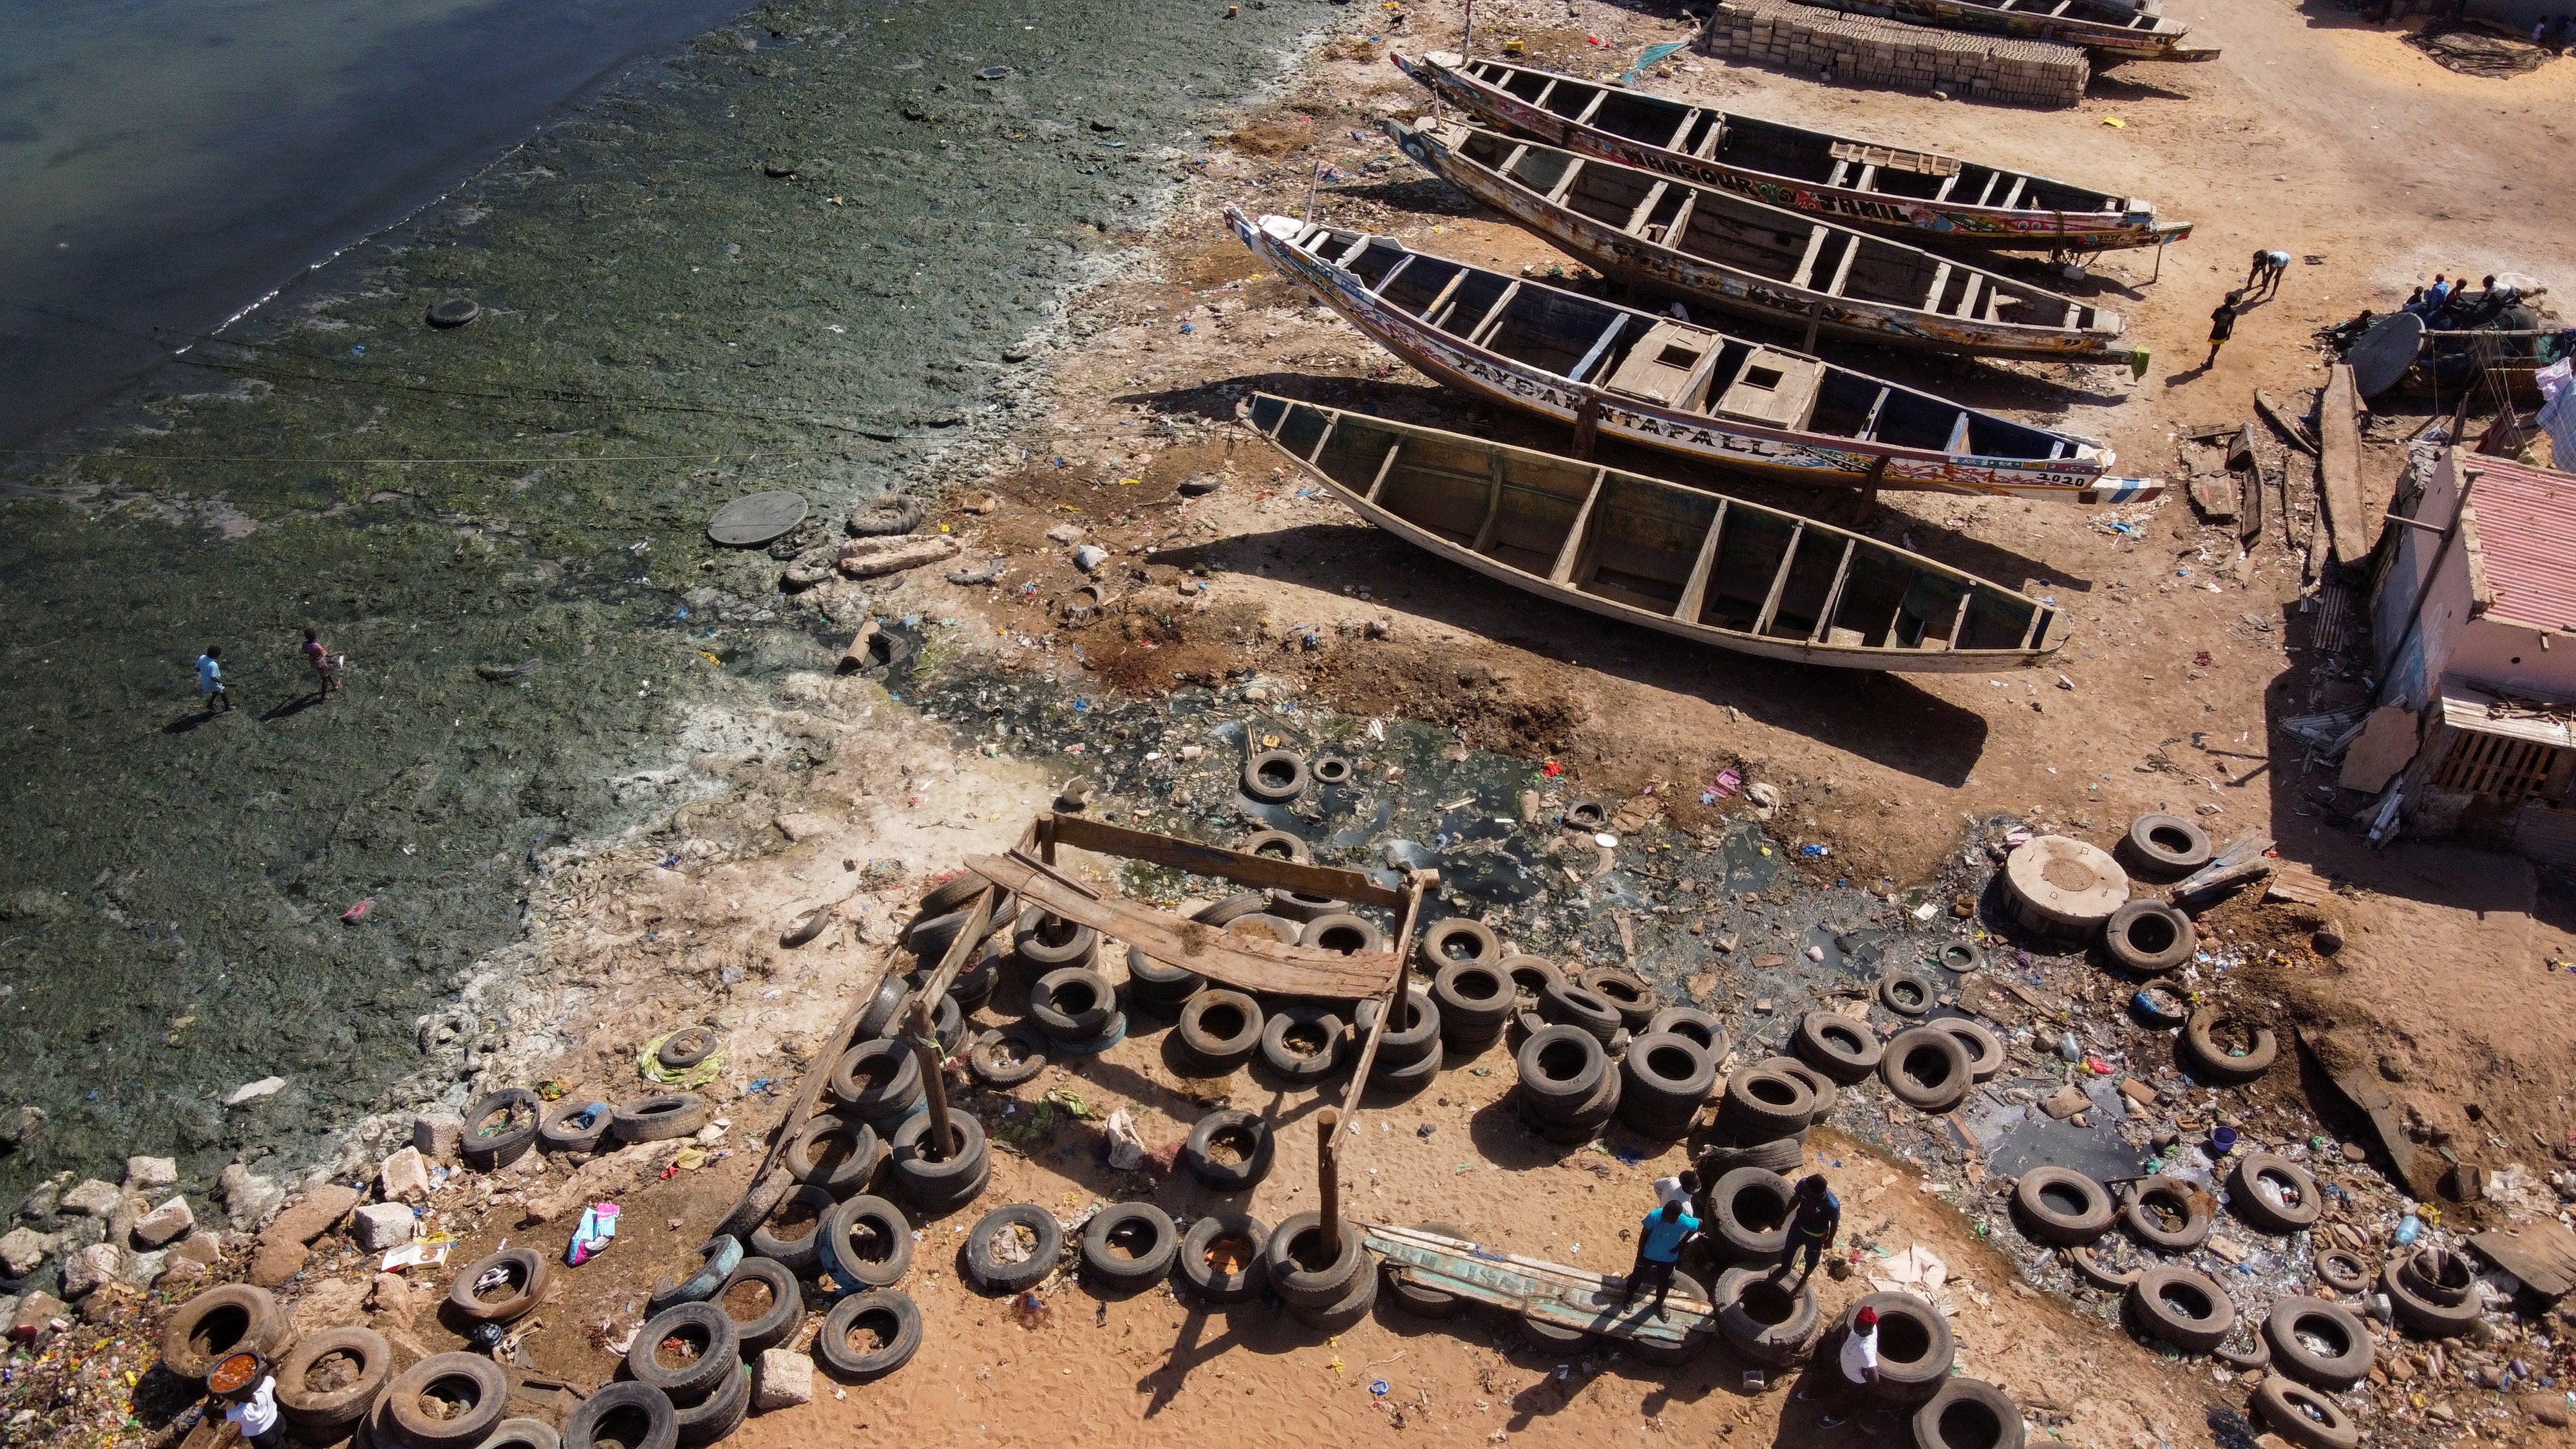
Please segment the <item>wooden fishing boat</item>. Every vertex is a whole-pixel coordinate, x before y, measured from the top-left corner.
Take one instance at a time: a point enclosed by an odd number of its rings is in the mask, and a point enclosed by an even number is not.
[[[1789,327],[1856,340],[1983,356],[2126,364],[2133,349],[2119,341],[2126,327],[2121,315],[1872,233],[1608,161],[1462,124],[1413,126],[1389,119],[1384,128],[1408,156],[1525,227],[1622,281]]]
[[[2109,60],[2155,59],[2200,62],[2220,55],[2219,48],[2186,44],[2187,25],[2161,16],[2159,0],[2001,0],[1980,4],[1971,0],[1798,0],[1817,7],[1943,29],[2059,43],[2081,47]]]
[[[1698,186],[1717,188],[1763,204],[1816,214],[1925,245],[2091,252],[2162,245],[2188,237],[2191,222],[2157,222],[2153,203],[2001,168],[1773,122],[1538,68],[1434,52],[1417,60],[1391,54],[1392,64],[1433,94],[1491,126]]]
[[[2069,622],[2058,608],[1884,542],[1775,509],[1550,454],[1260,393],[1249,404],[1250,425],[1369,522],[1410,544],[1524,592],[1710,646],[1762,657],[1835,667],[1902,672],[1972,672],[2038,666],[2062,646]]]
[[[1271,216],[1256,221],[1229,205],[1225,217],[1247,246],[1378,342],[1430,376],[1467,394],[1576,425],[1576,452],[1587,456],[1599,434],[1786,481],[1857,487],[1953,491],[2103,504],[2150,500],[2162,491],[2156,480],[2105,476],[2116,455],[2092,440],[2022,424],[1790,351],[1737,339],[1715,330],[1408,249],[1399,240]]]

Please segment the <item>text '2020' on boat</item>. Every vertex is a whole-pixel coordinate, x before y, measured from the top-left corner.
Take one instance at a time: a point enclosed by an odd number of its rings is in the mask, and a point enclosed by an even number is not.
[[[1769,205],[1813,213],[1929,246],[2097,251],[2163,245],[2189,236],[2190,222],[2158,222],[2153,203],[1988,165],[1792,126],[1566,74],[1493,60],[1462,61],[1454,54],[1433,53],[1416,60],[1391,54],[1394,65],[1438,96],[1492,126],[1699,186],[1714,187]]]
[[[2106,476],[2115,454],[2095,441],[2024,424],[1783,349],[1751,343],[1714,330],[1409,249],[1396,239],[1268,216],[1256,221],[1232,206],[1225,216],[1245,244],[1381,344],[1436,379],[1462,392],[1626,441],[1786,481],[1858,487],[1952,491],[2094,503],[2142,502],[2161,493],[2156,480]]]
[[[1418,547],[1523,591],[1707,645],[1763,657],[1839,667],[1904,672],[1969,672],[2039,665],[2061,646],[2068,623],[2061,610],[1879,540],[1747,502],[1541,452],[1260,393],[1250,401],[1250,424],[1370,523]]]
[[[2099,363],[2129,362],[2121,315],[1884,237],[1609,161],[1454,123],[1416,127],[1390,119],[1384,126],[1406,155],[1533,232],[1630,285],[1700,301],[1754,318],[1855,340],[1975,355]]]

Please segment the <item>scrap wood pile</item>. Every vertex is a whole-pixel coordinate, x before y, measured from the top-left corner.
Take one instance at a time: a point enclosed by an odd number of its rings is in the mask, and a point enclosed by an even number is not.
[[[2478,20],[2436,22],[2407,37],[2409,43],[2424,51],[2444,67],[2470,75],[2494,78],[2530,73],[2555,56],[2552,50]]]

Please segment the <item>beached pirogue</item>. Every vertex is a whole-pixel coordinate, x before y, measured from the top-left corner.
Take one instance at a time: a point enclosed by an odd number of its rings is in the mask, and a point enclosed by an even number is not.
[[[1996,0],[1990,4],[1969,0],[1799,0],[1823,8],[1956,31],[2062,43],[2094,51],[2105,61],[2148,59],[2199,61],[2216,58],[2219,48],[2185,43],[2189,25],[2161,16],[2161,0]]]
[[[1455,54],[1433,53],[1414,60],[1391,54],[1395,66],[1439,97],[1490,126],[1698,186],[1713,187],[1765,204],[1818,215],[1927,246],[2094,251],[2163,245],[2189,236],[2190,222],[2158,222],[2153,203],[1944,155],[1903,149],[1720,110],[1562,73],[1490,60],[1463,62]]]
[[[2055,607],[1886,543],[1760,505],[1540,452],[1260,393],[1250,400],[1250,425],[1370,523],[1418,547],[1526,592],[1712,646],[1765,657],[1838,667],[1905,672],[1967,672],[2036,666],[2060,648],[2068,620]]]
[[[2130,361],[2121,315],[1881,236],[1609,161],[1458,124],[1411,126],[1389,119],[1384,128],[1406,155],[1543,238],[1632,286],[1702,302],[1761,320],[1855,340],[1975,355],[2102,363]]]
[[[1225,218],[1249,247],[1349,319],[1365,334],[1437,380],[1471,395],[1577,425],[1579,453],[1597,433],[1786,481],[1867,488],[1926,489],[2066,500],[2086,504],[2144,501],[2162,491],[2155,480],[2104,476],[2115,455],[2097,442],[2012,421],[1793,352],[1740,340],[1715,330],[1408,249],[1398,240],[1271,216],[1256,221],[1230,206]]]

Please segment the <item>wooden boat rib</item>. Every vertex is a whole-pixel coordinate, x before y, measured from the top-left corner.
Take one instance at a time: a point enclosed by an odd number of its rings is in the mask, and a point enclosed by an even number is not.
[[[1261,393],[1250,400],[1250,425],[1367,521],[1415,546],[1525,592],[1714,647],[1768,658],[1845,668],[1906,672],[1973,672],[2038,666],[2062,646],[2067,620],[2057,608],[1881,541],[1775,509],[1558,456]]]
[[[2155,0],[1995,0],[1991,4],[1966,0],[1798,0],[1817,7],[1943,29],[2061,43],[2081,47],[2115,60],[2144,59],[2199,61],[2216,58],[2220,49],[2185,44],[2188,26],[2163,17]]]
[[[1436,52],[1414,60],[1391,54],[1393,65],[1437,96],[1491,126],[1698,186],[1713,187],[1767,205],[1814,213],[1925,245],[2094,251],[2161,245],[2188,237],[2191,223],[2158,223],[2152,203],[1934,153],[1908,150],[1709,108],[1557,72]]]
[[[2087,504],[2145,501],[2161,493],[2156,480],[2105,476],[2116,455],[2093,441],[2008,420],[1781,348],[1755,344],[1706,328],[1409,249],[1395,239],[1268,216],[1257,222],[1230,205],[1225,218],[1245,244],[1378,342],[1442,383],[1476,397],[1577,425],[1580,452],[1599,434],[1790,482],[2056,499]]]
[[[1384,127],[1407,155],[1533,232],[1624,281],[1775,323],[1864,341],[1975,355],[2062,361],[2127,362],[2121,315],[1884,237],[1613,162],[1458,124],[1415,127],[1390,119]]]

